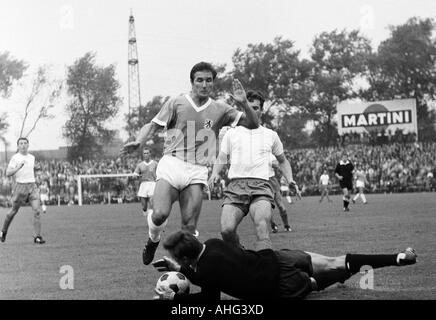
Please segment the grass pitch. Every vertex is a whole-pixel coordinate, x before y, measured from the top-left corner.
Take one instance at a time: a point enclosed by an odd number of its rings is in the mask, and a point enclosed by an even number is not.
[[[141,256],[142,248],[147,237],[145,220],[138,204],[48,207],[48,212],[43,215],[43,236],[48,242],[44,245],[34,245],[32,235],[32,213],[30,207],[21,208],[10,228],[6,242],[0,244],[0,299],[152,299],[154,286],[160,274],[151,266],[143,266]],[[342,212],[342,201],[340,196],[332,196],[333,203],[318,203],[318,197],[306,197],[288,206],[288,213],[293,231],[289,233],[283,231],[283,225],[279,225],[279,233],[270,235],[275,248],[295,248],[332,256],[349,253],[388,253],[399,252],[409,246],[414,247],[418,254],[418,261],[416,265],[401,268],[395,267],[374,270],[374,290],[364,290],[360,288],[361,275],[357,274],[340,286],[334,286],[322,292],[310,294],[309,299],[436,299],[436,198],[435,193],[416,193],[412,194],[368,195],[369,204],[353,204],[349,213]],[[221,201],[205,201],[198,227],[202,241],[212,237],[220,237],[219,228]],[[251,220],[247,216],[238,229],[242,244],[252,250],[255,236]],[[62,290],[59,285],[66,273],[60,273],[62,266],[71,266],[74,272],[74,290]],[[165,234],[178,230],[180,226],[180,216],[177,202],[173,208]],[[0,217],[2,223],[8,209],[1,208]],[[166,254],[160,245],[155,258]],[[275,221],[280,223],[280,217],[275,210]]]

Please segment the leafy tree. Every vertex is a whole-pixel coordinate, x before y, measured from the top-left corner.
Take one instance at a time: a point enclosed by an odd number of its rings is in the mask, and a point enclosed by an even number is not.
[[[87,159],[92,158],[101,152],[103,145],[107,143],[113,138],[115,131],[107,128],[104,124],[118,113],[121,100],[117,92],[120,87],[119,83],[115,78],[115,66],[112,64],[105,67],[96,65],[94,53],[86,53],[85,55],[74,62],[74,64],[68,67],[67,81],[68,93],[72,100],[67,104],[66,109],[70,119],[65,123],[63,130],[63,135],[71,145],[68,156],[71,160],[80,157]]]
[[[420,140],[434,140],[436,136],[434,125],[436,117],[435,113],[429,109],[429,103],[436,99],[436,40],[433,36],[435,29],[434,21],[430,19],[411,18],[405,24],[397,26],[390,26],[391,36],[380,44],[376,53],[372,54],[369,63],[368,81],[371,87],[367,90],[362,91],[362,95],[368,100],[388,100],[398,98],[415,98],[417,103],[418,125],[418,136]]]
[[[237,49],[232,58],[234,69],[229,74],[229,76],[240,80],[247,89],[261,90],[272,105],[278,105],[291,106],[299,104],[291,94],[293,86],[305,79],[308,75],[308,69],[303,67],[299,58],[300,51],[295,49],[292,41],[276,37],[272,43],[249,44],[246,50]]]
[[[307,95],[309,100],[304,106],[303,110],[312,115],[314,120],[321,126],[317,131],[323,134],[316,134],[312,136],[315,142],[322,145],[330,145],[336,143],[337,133],[333,119],[336,112],[336,106],[339,101],[350,99],[358,96],[358,89],[355,88],[355,82],[359,77],[363,77],[367,70],[367,61],[371,53],[371,46],[369,40],[360,34],[359,31],[355,30],[349,32],[345,30],[340,31],[336,30],[330,32],[324,32],[314,38],[311,50],[311,62],[306,63],[311,69],[311,73],[309,79],[301,83],[301,88],[297,89]]]
[[[24,72],[27,68],[23,61],[14,59],[15,58],[10,57],[9,52],[0,53],[0,95],[4,97],[8,97],[10,95],[12,86],[14,82],[18,80],[22,77]]]
[[[61,93],[62,92],[63,82],[59,80],[54,80],[50,79],[49,70],[49,66],[43,66],[38,68],[33,78],[30,92],[26,98],[25,103],[20,132],[19,137],[29,137],[31,133],[35,130],[40,120],[45,119],[52,119],[55,117],[51,112],[58,101]],[[25,130],[28,120],[32,121],[30,128],[26,133]],[[38,105],[37,111],[34,113],[35,105]]]
[[[0,97],[6,98],[10,96],[13,84],[20,79],[21,79],[27,67],[23,61],[14,59],[10,56],[9,52],[0,52]],[[9,125],[7,121],[7,114],[3,112],[0,116],[0,135],[3,135],[7,129]]]

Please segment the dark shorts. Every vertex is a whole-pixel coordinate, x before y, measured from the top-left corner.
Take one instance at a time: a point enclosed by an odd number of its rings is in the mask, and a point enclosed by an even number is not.
[[[13,189],[12,194],[11,200],[13,205],[22,205],[34,200],[39,200],[40,198],[39,190],[35,183],[16,183]]]
[[[313,270],[311,256],[305,252],[300,250],[293,250],[284,249],[275,251],[277,256],[280,270],[279,279],[279,298],[303,298],[312,291],[310,278],[313,274]]]
[[[270,182],[266,180],[251,178],[240,178],[231,180],[224,192],[224,200],[222,205],[232,205],[237,207],[243,211],[244,215],[248,214],[250,205],[255,202],[261,200],[265,200],[270,202],[273,209],[275,207],[273,189]]]
[[[349,190],[352,190],[353,188],[352,180],[343,180],[339,182],[340,187],[341,189],[345,189],[345,188]]]

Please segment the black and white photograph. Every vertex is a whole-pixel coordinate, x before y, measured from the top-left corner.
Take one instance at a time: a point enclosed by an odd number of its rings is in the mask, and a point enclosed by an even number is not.
[[[160,309],[162,317],[219,318],[230,316],[260,319],[277,310],[287,310],[286,301],[383,301],[436,300],[436,0],[383,0],[223,0],[219,1],[185,0],[0,0],[0,301],[34,300],[57,301],[127,300],[144,301],[153,309],[160,299],[169,302]]]

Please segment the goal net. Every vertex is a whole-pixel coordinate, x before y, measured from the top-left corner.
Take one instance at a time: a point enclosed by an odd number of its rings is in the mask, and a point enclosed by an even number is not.
[[[105,203],[109,204],[113,203],[136,202],[136,192],[138,187],[139,179],[132,173],[128,173],[124,174],[93,174],[77,175],[77,181],[78,205],[98,203]]]

